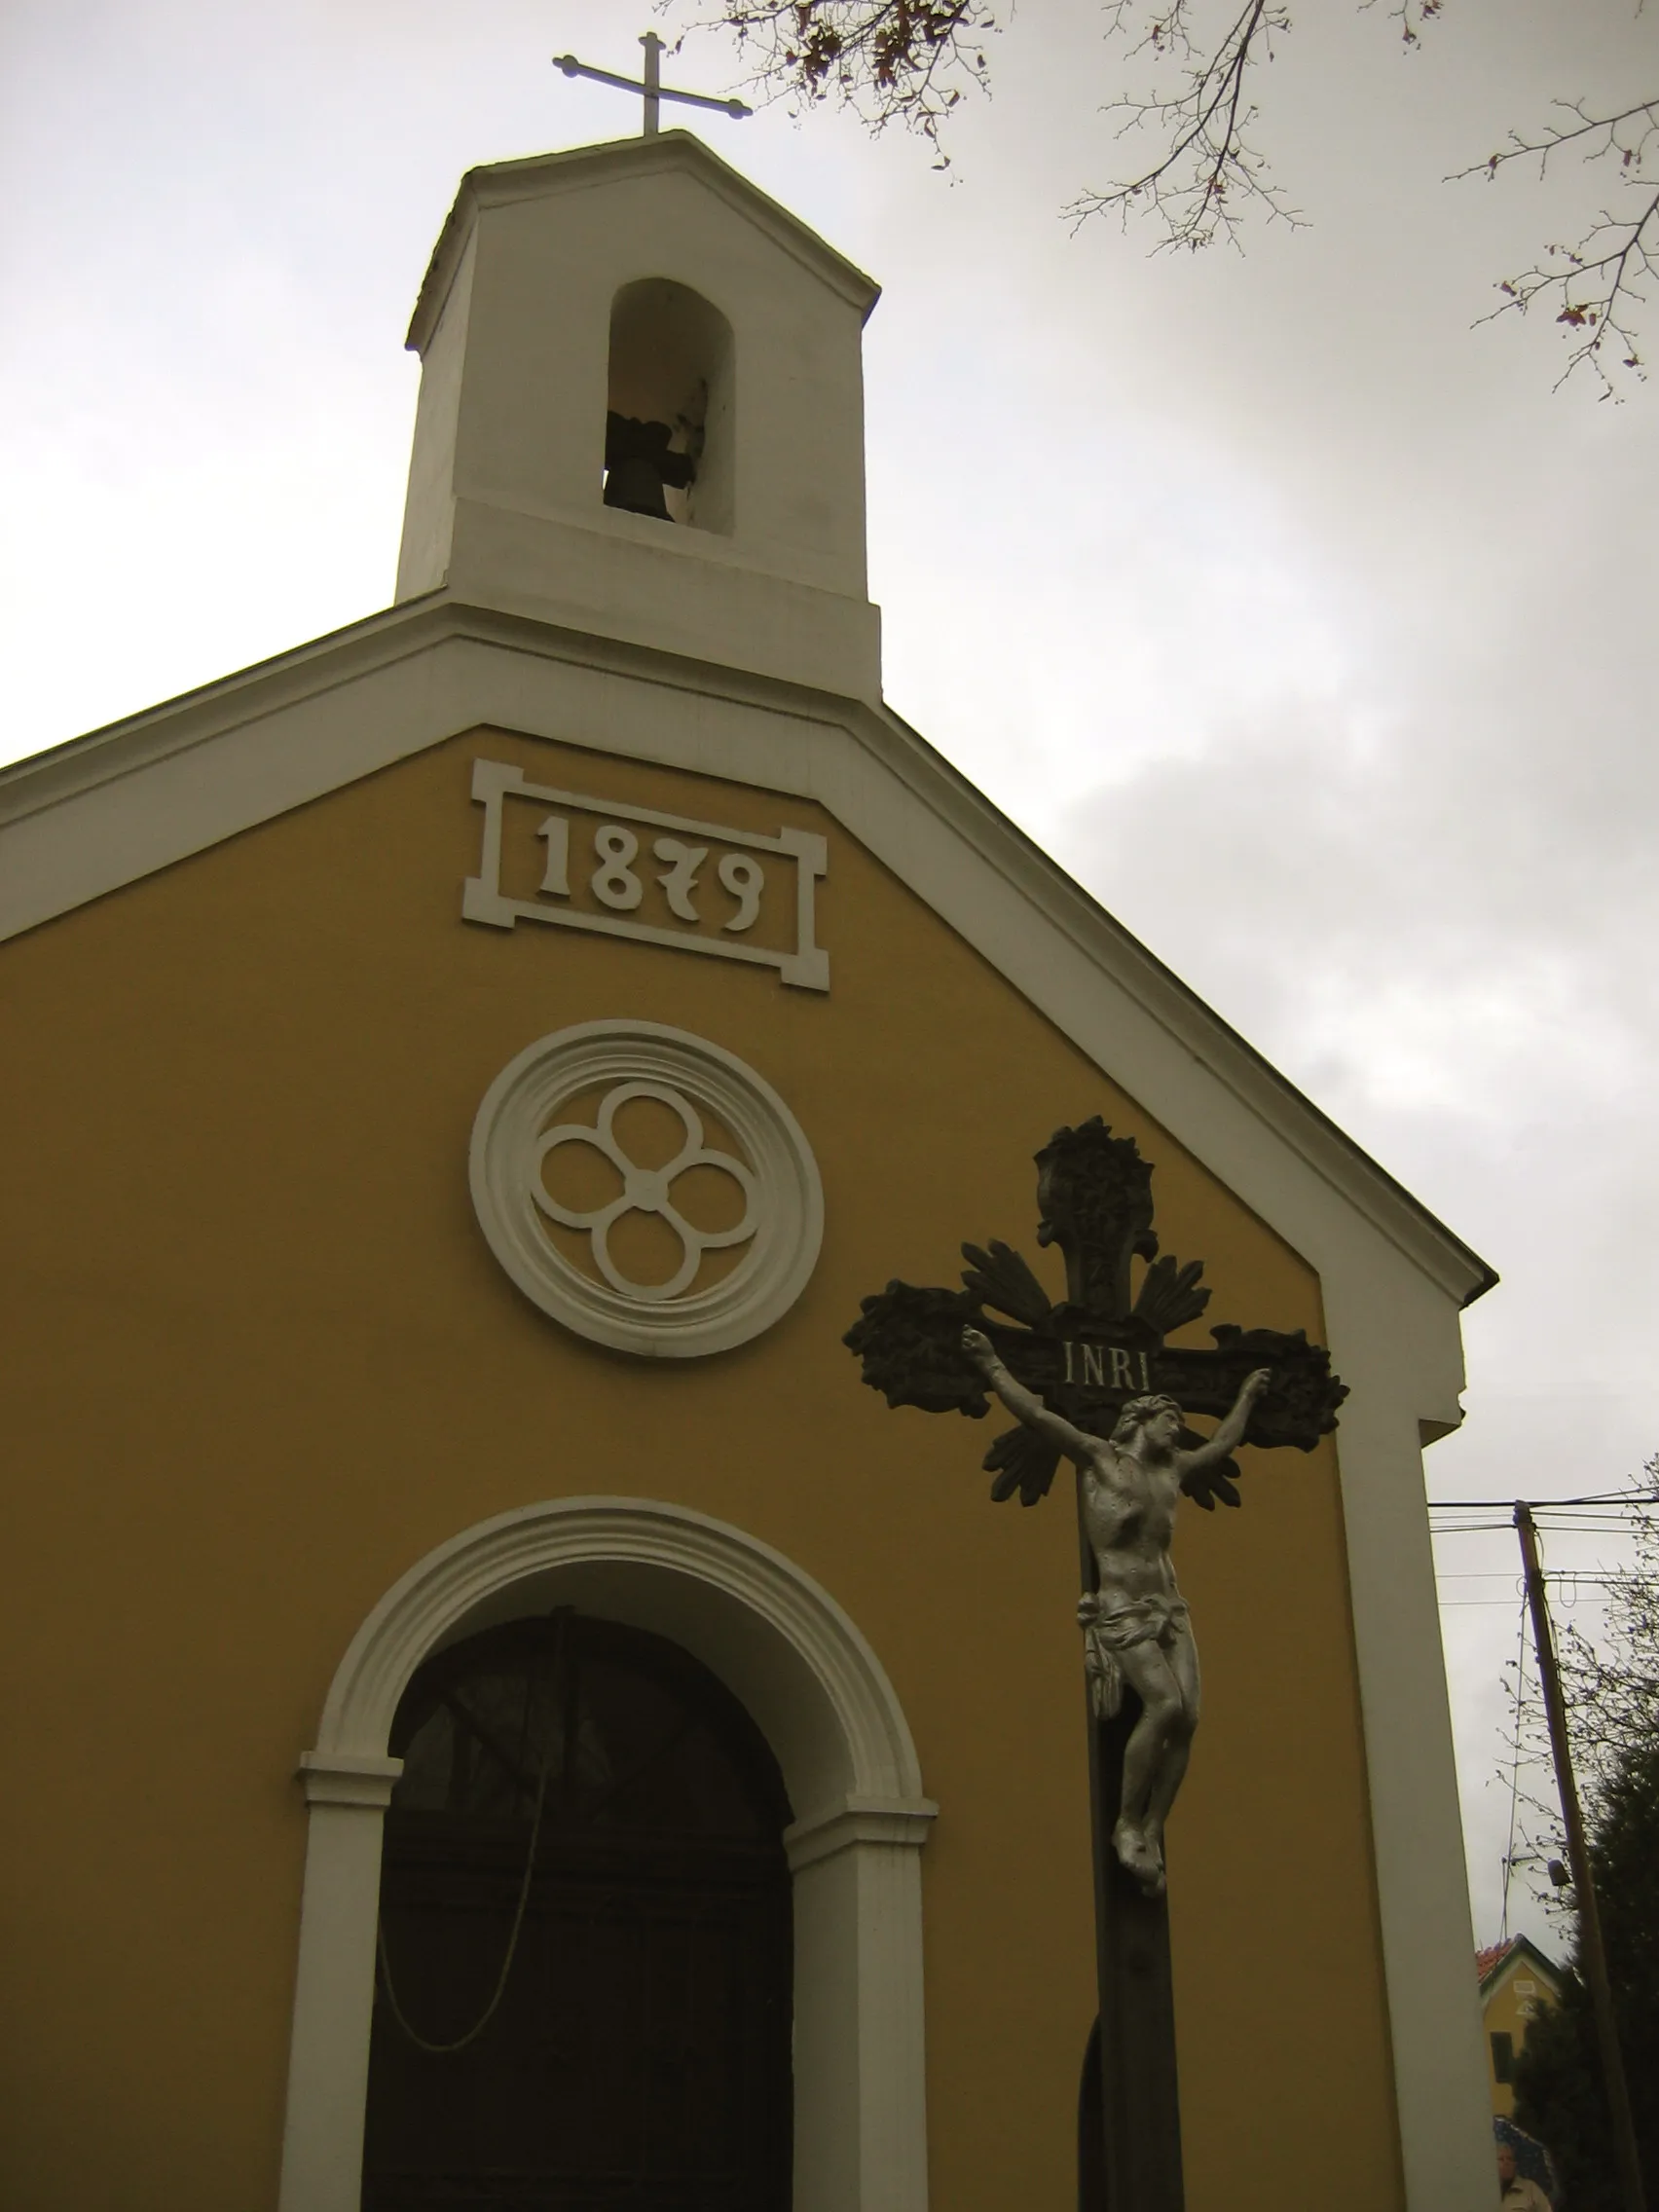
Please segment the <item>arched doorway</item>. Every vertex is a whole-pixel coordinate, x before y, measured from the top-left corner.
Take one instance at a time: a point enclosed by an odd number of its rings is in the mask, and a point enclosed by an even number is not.
[[[549,1617],[514,1620],[448,1647],[419,1667],[399,1703],[388,1749],[405,1763],[387,1813],[363,2171],[363,2212],[415,2212],[461,2204],[501,2212],[788,2212],[791,2187],[792,1900],[783,1834],[792,1815],[775,1756],[742,1706],[701,1662],[661,1636],[563,1608]]]
[[[566,1605],[669,1637],[729,1686],[776,1753],[796,1818],[784,1839],[793,1879],[793,2212],[928,2212],[921,1851],[935,1817],[904,1714],[875,1652],[832,1596],[785,1556],[748,1533],[677,1503],[610,1495],[559,1497],[513,1509],[458,1531],[414,1563],[363,1618],[330,1681],[313,1747],[300,1758],[308,1817],[277,2212],[359,2212],[385,1816],[403,1762],[387,1752],[398,1705],[420,1666],[472,1633]]]

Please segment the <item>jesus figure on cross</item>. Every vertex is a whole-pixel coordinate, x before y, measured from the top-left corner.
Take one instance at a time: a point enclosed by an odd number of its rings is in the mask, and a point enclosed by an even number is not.
[[[1121,1808],[1110,1839],[1116,1856],[1147,1896],[1164,1890],[1163,1826],[1186,1770],[1199,1708],[1199,1668],[1188,1611],[1177,1586],[1170,1554],[1177,1499],[1193,1475],[1227,1458],[1241,1443],[1251,1409],[1269,1386],[1269,1369],[1250,1373],[1213,1435],[1195,1450],[1180,1449],[1185,1418],[1174,1398],[1154,1395],[1132,1399],[1123,1407],[1108,1440],[1087,1433],[1060,1417],[1010,1374],[985,1333],[967,1327],[962,1346],[1007,1410],[1072,1459],[1080,1470],[1084,1529],[1094,1560],[1097,1588],[1079,1600],[1092,1710],[1097,1720],[1118,1713],[1125,1679],[1138,1695],[1142,1711],[1124,1748]]]

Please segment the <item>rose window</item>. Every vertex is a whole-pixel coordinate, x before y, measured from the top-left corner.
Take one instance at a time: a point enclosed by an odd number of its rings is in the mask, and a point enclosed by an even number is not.
[[[492,1250],[521,1290],[553,1317],[594,1341],[645,1354],[687,1356],[730,1347],[766,1329],[795,1301],[813,1270],[822,1234],[822,1196],[811,1149],[788,1106],[754,1069],[706,1040],[654,1023],[597,1022],[561,1031],[526,1049],[490,1087],[473,1127],[471,1177],[475,1209]]]

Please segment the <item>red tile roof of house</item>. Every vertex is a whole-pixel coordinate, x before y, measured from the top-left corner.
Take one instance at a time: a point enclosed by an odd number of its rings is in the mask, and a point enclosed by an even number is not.
[[[1501,1962],[1520,1945],[1521,1937],[1512,1937],[1502,1942],[1477,1950],[1476,1957],[1477,1979],[1483,1986]]]

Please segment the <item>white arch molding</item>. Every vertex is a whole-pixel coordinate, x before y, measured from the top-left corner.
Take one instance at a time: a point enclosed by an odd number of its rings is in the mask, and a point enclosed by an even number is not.
[[[832,1598],[783,1555],[733,1528],[688,1509],[646,1500],[593,1496],[539,1503],[479,1524],[430,1552],[381,1600],[352,1640],[327,1695],[316,1746],[301,1762],[310,1812],[278,2212],[358,2212],[384,1813],[401,1764],[386,1751],[396,1705],[415,1669],[431,1653],[493,1624],[566,1604],[674,1639],[709,1666],[746,1705],[777,1753],[797,1818],[785,1837],[794,1883],[794,2212],[924,2212],[927,2203],[920,1862],[917,1856],[937,1808],[924,1796],[914,1745],[894,1690],[869,1644]]]

